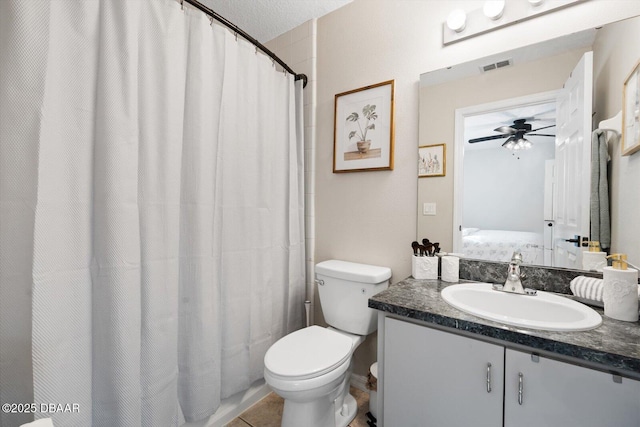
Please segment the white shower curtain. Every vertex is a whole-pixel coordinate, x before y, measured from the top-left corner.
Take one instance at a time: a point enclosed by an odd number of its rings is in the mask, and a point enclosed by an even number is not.
[[[174,0],[102,1],[59,0],[55,1],[1,0],[0,5],[0,402],[76,404],[80,412],[35,413],[36,418],[53,416],[55,426],[175,426],[212,415],[222,399],[243,390],[262,376],[264,352],[280,337],[302,325],[304,290],[303,155],[301,117],[301,83],[275,69],[271,60],[199,12]],[[30,414],[0,413],[0,425],[15,425],[32,419]]]

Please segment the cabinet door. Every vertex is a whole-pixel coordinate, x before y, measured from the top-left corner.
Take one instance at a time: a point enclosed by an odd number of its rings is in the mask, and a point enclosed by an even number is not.
[[[463,427],[476,426],[497,427],[502,426],[503,414],[504,347],[482,342],[398,320],[387,318],[385,322],[384,355],[384,427]]]
[[[531,354],[507,349],[505,367],[505,427],[564,427],[568,426],[593,427],[632,427],[640,426],[640,382],[624,378],[619,382],[614,382],[614,377],[610,374],[540,357],[536,361],[532,360]],[[520,401],[518,395],[522,391]]]

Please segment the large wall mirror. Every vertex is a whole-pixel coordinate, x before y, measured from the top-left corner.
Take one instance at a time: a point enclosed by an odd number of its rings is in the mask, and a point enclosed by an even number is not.
[[[640,265],[640,154],[621,157],[619,136],[610,131],[602,136],[607,153],[600,159],[591,153],[591,130],[599,127],[600,122],[616,115],[622,108],[623,82],[640,57],[640,16],[598,28],[420,75],[420,146],[446,143],[447,173],[445,177],[418,178],[417,238],[439,241],[445,250],[462,253],[472,259],[507,261],[514,250],[520,250],[528,264],[582,268],[580,242],[577,238],[608,241],[609,252],[627,253],[632,264]],[[600,197],[591,191],[592,172],[602,166],[607,168],[608,201],[601,201],[596,210],[605,209],[611,218],[609,231],[594,224],[590,205]],[[575,124],[574,116],[581,116],[583,124]],[[575,132],[581,125],[585,132]]]

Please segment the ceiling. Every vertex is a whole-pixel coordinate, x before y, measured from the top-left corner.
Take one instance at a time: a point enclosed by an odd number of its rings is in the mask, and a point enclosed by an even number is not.
[[[311,19],[318,18],[353,1],[351,0],[198,0],[203,4],[243,30],[263,44]]]

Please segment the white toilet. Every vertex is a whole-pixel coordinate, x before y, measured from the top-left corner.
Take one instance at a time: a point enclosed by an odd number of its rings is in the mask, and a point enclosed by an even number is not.
[[[333,260],[316,264],[316,279],[324,317],[330,327],[313,326],[293,332],[274,343],[266,353],[264,374],[266,383],[285,400],[282,422],[282,427],[346,427],[356,415],[357,407],[354,397],[349,394],[349,386],[352,369],[352,356],[355,350],[364,340],[366,336],[377,329],[377,317],[374,310],[368,308],[368,299],[388,287],[391,272],[390,268]]]

